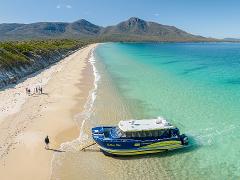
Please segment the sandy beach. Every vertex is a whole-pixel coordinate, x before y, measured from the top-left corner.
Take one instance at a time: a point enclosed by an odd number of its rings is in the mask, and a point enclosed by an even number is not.
[[[30,180],[35,179],[49,179],[51,175],[51,162],[54,152],[63,153],[58,151],[61,144],[67,141],[71,141],[79,136],[79,128],[74,120],[74,115],[81,112],[88,96],[89,92],[93,86],[93,81],[92,76],[85,77],[89,74],[92,74],[90,64],[88,61],[91,51],[98,44],[93,44],[77,51],[51,67],[33,76],[28,78],[14,87],[10,87],[0,92],[0,178],[4,180],[19,179]],[[40,95],[34,94],[30,96],[26,95],[25,90],[26,87],[33,88],[37,85],[43,86],[43,94]],[[50,139],[50,150],[44,149],[44,139],[48,135]]]

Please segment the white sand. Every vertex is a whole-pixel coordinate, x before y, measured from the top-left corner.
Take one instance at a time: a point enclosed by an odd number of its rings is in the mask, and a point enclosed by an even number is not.
[[[76,56],[76,53],[73,53],[73,54],[65,58],[64,60],[57,63],[47,69],[39,71],[41,73],[37,73],[30,76],[22,82],[18,84],[15,86],[11,85],[7,88],[4,90],[0,91],[0,121],[6,117],[19,111],[21,107],[28,98],[29,97],[26,93],[26,88],[28,88],[31,90],[31,94],[34,95],[34,88],[38,86],[42,86],[46,85],[49,80],[54,74],[55,73],[59,72],[64,66],[66,64],[75,56]]]
[[[31,180],[44,179],[49,179],[51,172],[51,162],[53,151],[44,149],[44,139],[47,134],[50,138],[50,148],[58,149],[61,143],[71,140],[79,136],[79,132],[78,127],[73,119],[74,115],[78,113],[82,110],[88,95],[89,88],[81,89],[79,85],[82,81],[82,74],[88,63],[88,57],[90,52],[97,44],[93,44],[76,52],[50,68],[33,77],[27,79],[13,88],[10,88],[0,92],[0,166],[0,179],[6,180],[17,179]],[[33,87],[39,84],[42,86],[45,94],[28,96],[25,92],[25,87]]]

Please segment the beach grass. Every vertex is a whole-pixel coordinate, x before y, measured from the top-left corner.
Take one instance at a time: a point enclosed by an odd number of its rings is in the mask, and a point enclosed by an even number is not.
[[[17,41],[1,42],[0,45],[0,67],[6,68],[10,68],[15,67],[20,65],[29,64],[31,63],[31,59],[38,56],[46,56],[46,57],[50,56],[54,53],[60,52],[58,53],[66,52],[77,49],[86,45],[90,42],[86,41],[77,40],[63,39],[59,39],[57,40],[41,40],[21,41]]]

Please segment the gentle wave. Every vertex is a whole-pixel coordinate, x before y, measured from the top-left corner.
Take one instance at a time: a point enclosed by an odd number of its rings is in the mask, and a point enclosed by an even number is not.
[[[90,90],[89,93],[87,100],[84,106],[84,110],[80,113],[75,115],[74,119],[79,126],[80,124],[80,133],[78,138],[71,141],[65,142],[61,144],[59,150],[62,151],[68,151],[68,152],[72,151],[74,152],[80,150],[81,147],[85,144],[86,144],[89,139],[87,133],[84,133],[84,127],[86,120],[89,120],[93,111],[93,107],[96,97],[98,86],[98,81],[100,80],[100,76],[95,65],[96,61],[94,54],[95,48],[93,48],[90,53],[90,56],[88,61],[91,65],[93,70],[94,80],[94,85],[93,89]],[[61,156],[64,154],[54,153],[53,156],[51,163],[51,176],[49,177],[52,177],[53,170],[54,166],[58,166],[62,164],[61,159],[65,156]]]
[[[100,76],[95,65],[96,61],[95,57],[94,56],[94,50],[96,49],[92,49],[90,58],[89,59],[90,64],[92,65],[94,77],[94,88],[89,92],[89,96],[88,97],[85,105],[84,106],[84,111],[77,115],[76,115],[74,119],[78,122],[78,120],[82,121],[80,128],[80,134],[78,139],[81,143],[82,142],[88,138],[87,134],[84,133],[84,126],[87,119],[90,119],[93,109],[94,102],[95,102],[98,85],[98,81],[100,80]]]
[[[185,133],[194,141],[191,144],[191,145],[196,146],[209,146],[213,145],[216,138],[226,135],[228,135],[235,132],[239,127],[239,125],[230,124],[228,125],[222,126],[225,128],[218,129],[220,128],[212,127],[211,127],[203,129],[199,129],[198,132],[189,132]]]

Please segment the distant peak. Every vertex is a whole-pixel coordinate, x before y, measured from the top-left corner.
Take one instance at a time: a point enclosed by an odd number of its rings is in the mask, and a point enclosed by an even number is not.
[[[32,23],[28,24],[0,24],[0,40],[19,40],[45,38],[77,38],[82,37],[99,38],[99,41],[151,41],[213,41],[212,39],[208,39],[203,37],[193,35],[172,26],[163,25],[149,21],[146,21],[137,17],[131,17],[117,24],[112,26],[102,27],[94,24],[84,19],[80,19],[76,21],[70,23],[54,22]]]
[[[84,19],[81,19],[73,22],[75,23],[88,22],[90,22]]]
[[[133,22],[140,22],[145,21],[137,17],[131,17],[131,19],[130,17],[128,21]]]
[[[90,22],[84,19],[80,19],[80,20],[74,22],[71,24],[76,24],[84,26],[95,26],[97,25],[93,24]]]

